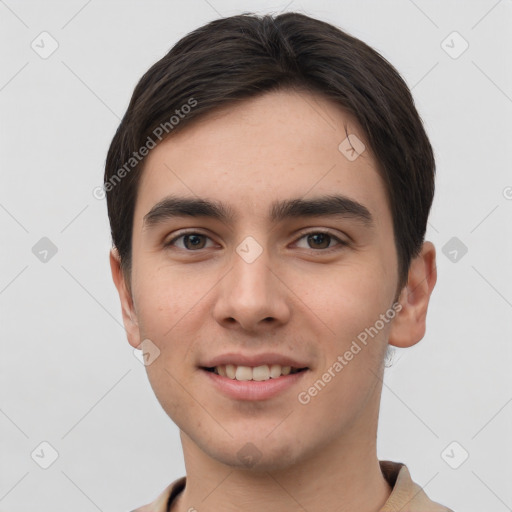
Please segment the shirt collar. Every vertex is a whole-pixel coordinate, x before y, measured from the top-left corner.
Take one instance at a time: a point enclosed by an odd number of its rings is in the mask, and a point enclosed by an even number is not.
[[[420,486],[413,482],[408,469],[404,464],[390,461],[379,461],[382,473],[392,489],[391,494],[380,512],[454,512],[449,509],[441,505],[430,500]],[[185,488],[186,478],[182,477],[167,486],[163,492],[151,503],[132,512],[169,512],[172,503],[178,494]]]

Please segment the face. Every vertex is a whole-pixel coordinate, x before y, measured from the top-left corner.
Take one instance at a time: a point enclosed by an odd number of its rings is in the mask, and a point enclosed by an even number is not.
[[[368,147],[363,151],[364,137],[354,120],[330,101],[308,93],[285,91],[264,94],[206,117],[167,139],[149,153],[140,182],[134,215],[131,298],[124,301],[129,342],[136,347],[144,340],[149,354],[147,376],[162,407],[182,431],[185,442],[213,460],[236,466],[254,464],[257,469],[282,468],[337,446],[346,448],[368,433],[376,422],[381,386],[382,363],[393,318],[400,313],[393,306],[399,276],[391,215],[383,182]],[[346,145],[347,132],[356,151]]]

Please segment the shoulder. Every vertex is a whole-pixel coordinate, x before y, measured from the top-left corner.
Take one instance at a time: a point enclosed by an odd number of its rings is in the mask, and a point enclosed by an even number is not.
[[[453,512],[452,510],[444,506],[429,499],[424,490],[412,480],[409,470],[405,464],[388,461],[380,461],[381,470],[384,476],[392,488],[392,491],[386,503],[380,512]]]
[[[175,496],[181,492],[185,486],[186,477],[182,477],[168,485],[158,496],[154,501],[148,504],[130,511],[132,512],[168,512],[168,506]]]

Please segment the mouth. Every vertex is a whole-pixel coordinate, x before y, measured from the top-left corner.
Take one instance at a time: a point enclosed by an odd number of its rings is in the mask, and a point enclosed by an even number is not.
[[[238,381],[251,381],[262,382],[277,379],[306,371],[308,367],[301,367],[285,366],[277,364],[265,364],[257,366],[248,366],[228,364],[209,367],[200,367],[203,370],[225,378]]]
[[[206,379],[205,383],[223,396],[236,401],[262,401],[280,397],[284,400],[299,384],[312,369],[305,361],[293,358],[283,354],[267,352],[258,354],[228,353],[217,356],[211,359],[203,360],[197,368]]]

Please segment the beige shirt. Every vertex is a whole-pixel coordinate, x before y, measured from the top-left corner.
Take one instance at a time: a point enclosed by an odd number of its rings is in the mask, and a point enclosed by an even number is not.
[[[449,509],[441,505],[430,500],[420,486],[412,481],[410,474],[406,466],[402,464],[388,461],[380,461],[381,470],[384,476],[391,487],[392,491],[388,499],[380,512],[454,512]],[[186,480],[184,476],[169,485],[158,497],[155,501],[131,512],[168,512],[175,497],[184,489]]]

